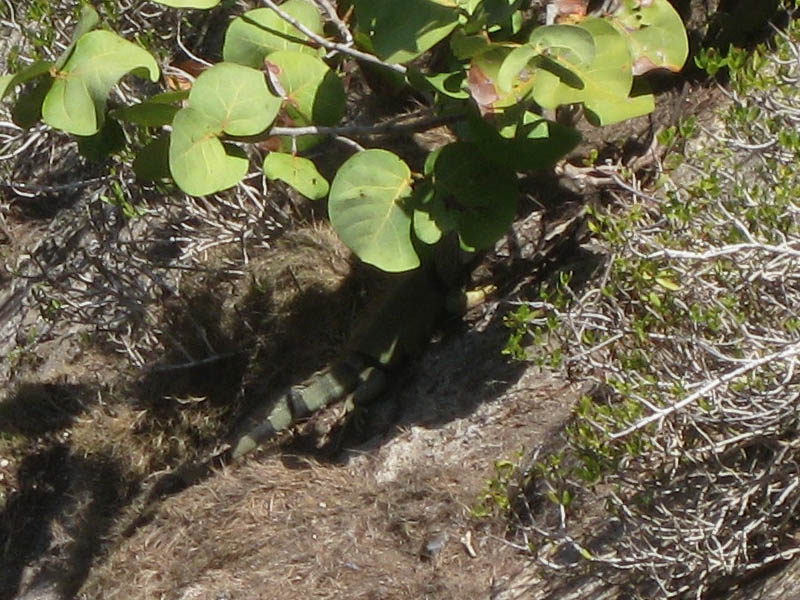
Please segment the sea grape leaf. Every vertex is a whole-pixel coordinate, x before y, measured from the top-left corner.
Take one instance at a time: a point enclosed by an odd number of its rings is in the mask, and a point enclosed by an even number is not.
[[[91,161],[100,162],[110,155],[121,151],[125,146],[125,136],[121,126],[116,120],[110,118],[105,120],[101,129],[95,134],[91,136],[78,136],[77,143],[80,154]]]
[[[536,113],[526,111],[511,125],[503,128],[499,132],[497,126],[492,126],[484,120],[476,117],[469,120],[469,129],[477,146],[484,155],[487,161],[519,171],[551,168],[580,142],[581,136],[575,129],[545,119]]]
[[[218,118],[191,107],[187,107],[178,111],[174,119],[169,151],[170,170],[177,185],[187,194],[199,196],[213,193],[236,185],[247,172],[249,163],[246,157],[224,146],[217,136],[221,133],[222,128]]]
[[[37,61],[13,75],[8,75],[0,76],[0,99],[3,99],[8,93],[12,92],[17,85],[25,83],[44,74],[48,73],[53,63],[46,61]]]
[[[441,239],[443,232],[430,212],[417,209],[413,210],[413,230],[416,237],[421,241],[427,244],[432,245],[436,243]]]
[[[643,4],[621,3],[612,16],[611,21],[626,38],[634,56],[634,75],[640,75],[657,68],[663,68],[676,72],[681,70],[689,52],[687,34],[681,18],[672,5],[666,0],[654,0],[646,6]]]
[[[275,77],[284,96],[283,105],[285,114],[281,122],[295,126],[318,125],[328,126],[338,124],[345,112],[345,93],[339,77],[318,57],[291,51],[276,51],[265,60],[269,71]],[[304,136],[296,139],[295,150],[305,150],[322,140],[322,136]],[[281,147],[286,150],[293,149],[287,139]]]
[[[289,50],[316,55],[319,51],[307,43],[309,38],[290,24],[269,8],[259,8],[248,12],[232,21],[226,32],[223,48],[223,60],[261,69],[265,57],[272,52],[280,50]],[[281,5],[281,9],[317,35],[323,36],[323,25],[321,15],[315,3],[310,0],[289,0]]]
[[[12,121],[20,127],[27,129],[31,127],[41,120],[42,116],[42,105],[53,83],[53,78],[44,76],[39,78],[20,95],[11,110]]]
[[[281,180],[295,189],[304,196],[313,200],[325,197],[329,190],[329,185],[326,179],[321,175],[312,161],[308,159],[290,154],[277,152],[270,152],[266,157],[263,164],[264,173],[271,180]]]
[[[449,41],[451,50],[456,58],[460,60],[469,59],[481,54],[491,48],[491,41],[486,33],[481,31],[471,35],[466,34],[463,30],[457,28],[454,32]]]
[[[457,99],[466,99],[470,96],[463,88],[464,81],[466,76],[465,72],[461,70],[450,72],[437,73],[429,76],[416,69],[412,65],[408,70],[406,74],[409,83],[414,87],[422,90],[426,89],[431,91],[438,92],[446,96]]]
[[[499,70],[497,77],[498,88],[505,94],[511,89],[513,81],[535,56],[554,54],[561,63],[568,67],[574,64],[586,69],[593,61],[595,53],[595,44],[591,33],[580,26],[556,24],[536,28],[529,37],[528,43],[512,50],[505,58]]]
[[[133,163],[133,170],[139,180],[146,181],[154,181],[170,178],[169,161],[170,135],[163,134],[152,140],[139,151]]]
[[[412,60],[428,50],[452,32],[459,23],[459,12],[456,6],[442,4],[432,0],[354,0],[355,9],[359,30],[369,36],[373,51],[382,59],[389,63],[404,63]]]
[[[140,103],[112,110],[109,114],[117,120],[148,127],[159,127],[170,124],[179,108],[178,103],[189,98],[189,90],[181,90],[162,93],[153,96]]]
[[[92,135],[100,129],[104,121],[106,100],[110,91],[123,75],[132,71],[138,74],[145,70],[151,81],[158,81],[159,69],[154,59],[147,51],[111,32],[98,30],[87,33],[78,40],[71,55],[61,70],[55,73],[54,82],[42,105],[42,118],[50,126],[78,135]]]
[[[391,152],[381,149],[370,149],[355,154],[342,165],[334,178],[330,188],[328,208],[331,223],[344,243],[363,261],[390,272],[406,271],[417,267],[420,263],[411,240],[411,216],[404,203],[411,193],[411,171],[404,161]]]
[[[605,125],[647,114],[655,108],[652,95],[629,97],[633,81],[633,59],[626,40],[618,30],[604,19],[588,18],[580,26],[588,31],[594,39],[595,53],[593,61],[588,67],[572,62],[557,51],[543,60],[538,62],[533,84],[533,97],[541,107],[554,110],[558,105],[583,102],[586,108],[594,114],[598,123]],[[579,79],[581,85],[577,85],[560,71],[564,68]]]
[[[509,82],[507,89],[501,89],[498,80],[502,66],[513,49],[502,46],[498,46],[473,58],[467,73],[467,88],[480,109],[482,114],[500,112],[504,109],[518,104],[529,94],[534,82],[534,75],[533,70],[523,69]]]
[[[457,142],[443,147],[436,157],[433,167],[433,180],[436,190],[448,208],[463,246],[470,249],[490,248],[509,228],[515,215],[518,197],[517,177],[512,169],[495,164],[492,168],[487,168],[486,161],[476,144],[468,142]]]
[[[239,64],[222,62],[217,64],[206,70],[199,76],[192,87],[188,101],[190,107],[206,115],[226,133],[237,136],[255,135],[264,131],[274,120],[280,108],[281,99],[269,92],[263,72]]]
[[[100,18],[97,12],[91,5],[86,2],[82,2],[81,13],[77,24],[72,36],[72,40],[70,44],[62,54],[57,59],[54,64],[56,70],[61,70],[70,57],[77,42],[82,36],[96,27],[100,22]]]

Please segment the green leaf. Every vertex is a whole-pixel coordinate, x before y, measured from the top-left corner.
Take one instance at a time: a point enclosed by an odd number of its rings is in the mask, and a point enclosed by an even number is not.
[[[217,6],[222,0],[153,0],[156,2],[168,6],[176,8],[187,8],[208,9]]]
[[[146,181],[155,181],[170,178],[169,161],[169,157],[170,137],[165,134],[156,138],[150,142],[141,149],[133,163],[133,170],[139,180]]]
[[[639,75],[657,68],[663,68],[676,72],[681,70],[688,56],[689,47],[686,30],[679,15],[667,0],[653,0],[649,5],[621,3],[619,7],[612,15],[612,22],[619,32],[626,37],[634,57],[634,74]]]
[[[181,109],[174,117],[169,152],[170,171],[177,185],[187,194],[199,196],[213,193],[236,185],[247,172],[249,163],[246,157],[225,147],[217,137],[221,132],[221,126],[218,119],[191,107]]]
[[[592,63],[595,53],[595,45],[591,34],[586,30],[580,27],[572,25],[552,25],[539,27],[533,31],[527,44],[515,49],[508,54],[501,66],[497,76],[498,87],[503,93],[507,93],[511,88],[513,81],[535,56],[552,54],[562,61],[568,64],[577,64],[585,68]]]
[[[459,23],[459,12],[455,6],[446,6],[432,0],[354,0],[359,30],[369,35],[374,52],[382,59],[390,63],[401,63],[410,61],[425,52],[452,32]]]
[[[681,286],[672,280],[666,277],[662,276],[656,276],[655,281],[662,287],[670,291],[679,291],[681,288]]]
[[[512,51],[511,47],[497,46],[473,58],[467,77],[467,86],[473,98],[481,109],[482,113],[496,113],[510,107],[515,107],[528,96],[533,85],[534,79],[533,73],[525,69],[517,74],[505,89],[501,89],[498,80],[502,66]]]
[[[13,122],[19,126],[25,129],[29,128],[41,120],[43,103],[52,85],[53,81],[51,77],[40,77],[33,86],[28,88],[21,94],[12,108],[11,114]]]
[[[329,211],[330,221],[342,240],[363,261],[390,272],[406,271],[417,267],[420,263],[410,238],[411,218],[403,202],[411,193],[411,173],[409,168],[399,157],[388,151],[380,149],[370,149],[354,155],[341,166],[332,183],[329,196]]]
[[[601,18],[588,18],[580,26],[593,36],[595,47],[595,55],[591,65],[585,67],[578,63],[570,61],[570,57],[556,52],[545,61],[539,62],[534,79],[532,94],[542,108],[553,109],[560,105],[583,102],[586,108],[594,114],[599,124],[605,125],[647,114],[654,109],[654,100],[651,95],[634,97],[629,97],[633,81],[632,67],[633,61],[627,42],[614,26]],[[564,69],[578,77],[581,85],[577,85],[558,69]],[[547,60],[557,64],[559,68],[549,68]]]
[[[264,58],[272,52],[280,50],[289,50],[316,55],[319,50],[307,44],[309,38],[268,8],[260,8],[247,12],[233,21],[227,29],[223,49],[223,60],[257,68],[262,68],[264,62]],[[321,16],[315,3],[310,0],[289,0],[281,5],[281,9],[312,31],[320,36],[324,33]]]
[[[170,124],[180,107],[168,104],[148,102],[144,102],[132,106],[114,110],[110,114],[115,118],[121,121],[149,127],[158,127]]]
[[[473,35],[469,35],[458,29],[452,35],[450,41],[450,47],[455,57],[460,60],[469,59],[479,55],[491,48],[491,42],[486,34],[483,31]]]
[[[24,83],[42,75],[48,73],[53,63],[46,61],[37,61],[25,68],[15,75],[7,75],[0,77],[0,99],[2,99],[9,93],[13,91],[16,86]]]
[[[95,134],[91,136],[79,136],[77,142],[80,154],[91,161],[100,162],[110,155],[120,151],[125,147],[125,136],[122,128],[117,121],[110,119],[106,119],[103,124],[102,128]]]
[[[470,130],[478,147],[488,161],[519,171],[524,171],[549,168],[554,165],[568,153],[580,142],[581,136],[575,129],[545,119],[538,115],[527,110],[518,121],[500,132],[484,120],[476,117],[469,120]],[[503,119],[497,119],[496,124],[501,124]]]
[[[297,126],[316,125],[336,125],[344,115],[345,103],[345,93],[339,77],[318,57],[291,51],[280,51],[272,53],[265,61],[270,71],[277,79],[284,94],[285,123]],[[296,150],[305,150],[319,141],[322,136],[306,136],[297,140]],[[291,147],[288,141],[283,145],[288,151]]]
[[[437,195],[432,184],[426,180],[415,189],[415,208],[413,214],[413,230],[415,235],[420,241],[431,245],[437,243],[444,233],[454,230],[457,226],[442,199],[441,195]],[[429,153],[429,158],[433,156],[430,165],[431,172],[438,152]]]
[[[62,69],[55,74],[53,84],[44,101],[42,108],[42,119],[52,127],[78,135],[94,135],[103,125],[107,95],[122,76],[131,71],[146,70],[151,81],[157,81],[159,74],[158,66],[152,56],[142,48],[109,31],[93,31],[84,35],[77,41],[74,50]]]
[[[557,24],[535,28],[527,43],[539,53],[545,53],[553,49],[560,49],[559,56],[565,60],[585,66],[589,66],[593,61],[595,54],[595,47],[592,35],[586,30],[578,26]]]
[[[476,145],[468,142],[457,142],[443,147],[437,156],[433,168],[434,186],[448,208],[463,245],[472,249],[490,248],[509,228],[515,216],[518,196],[517,177],[512,169],[498,165],[488,168],[485,159]]]
[[[189,106],[207,116],[211,120],[219,125],[221,130],[231,135],[240,136],[256,135],[262,132],[273,122],[279,111],[281,100],[269,91],[263,73],[255,69],[232,63],[223,63],[217,64],[203,72],[197,79],[192,87],[189,97]]]
[[[460,71],[439,73],[429,76],[425,75],[415,68],[409,67],[407,74],[408,80],[410,84],[418,89],[435,91],[455,99],[464,99],[469,98],[469,94],[463,89],[463,85],[466,75],[465,71]]]
[[[158,94],[140,103],[128,107],[124,107],[111,111],[109,115],[118,120],[148,127],[159,127],[170,124],[180,107],[174,104],[188,99],[190,91],[176,91]]]
[[[413,230],[416,237],[424,243],[431,245],[437,243],[441,238],[443,233],[430,212],[416,209],[413,212]]]
[[[308,159],[290,154],[275,152],[270,152],[266,157],[263,164],[263,168],[267,177],[272,180],[281,180],[295,189],[304,196],[313,200],[325,197],[329,190],[329,185],[326,179],[321,175],[312,161]]]
[[[59,57],[54,64],[56,70],[61,70],[64,65],[70,57],[78,40],[85,34],[94,29],[100,23],[100,19],[99,15],[91,5],[82,1],[81,12],[78,23],[73,34],[71,43],[67,48]]]

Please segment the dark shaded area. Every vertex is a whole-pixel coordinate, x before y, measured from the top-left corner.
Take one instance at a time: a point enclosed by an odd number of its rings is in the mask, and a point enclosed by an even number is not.
[[[112,462],[105,459],[84,458],[73,455],[67,446],[58,443],[25,458],[18,471],[19,489],[12,495],[0,516],[0,545],[3,567],[0,571],[0,599],[11,599],[21,592],[30,597],[47,593],[57,597],[72,598],[87,576],[94,559],[103,548],[101,543],[121,505],[130,495],[129,490],[119,488],[123,480]]]
[[[0,432],[30,436],[42,435],[65,429],[70,426],[76,417],[86,410],[90,390],[89,386],[83,385],[44,383],[23,383],[6,399],[0,403]]]

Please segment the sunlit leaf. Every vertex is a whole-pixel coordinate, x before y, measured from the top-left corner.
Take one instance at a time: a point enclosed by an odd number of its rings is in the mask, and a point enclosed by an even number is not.
[[[295,189],[304,196],[313,200],[325,197],[329,190],[329,185],[326,179],[321,175],[312,161],[306,158],[284,153],[270,152],[266,157],[263,164],[264,173],[270,179],[283,181]]]
[[[433,0],[354,0],[359,29],[369,36],[374,52],[381,58],[390,63],[402,63],[412,60],[429,49],[448,35],[455,29],[459,21],[459,12],[455,6],[446,6]]]
[[[262,132],[270,125],[277,115],[282,100],[269,92],[263,72],[233,63],[222,62],[215,65],[202,73],[197,79],[192,87],[189,97],[189,106],[196,110],[205,114],[221,126],[221,130],[231,135],[242,136],[254,135]]]
[[[232,21],[226,32],[223,53],[224,60],[261,69],[265,57],[274,51],[287,50],[312,54],[318,54],[317,49],[308,44],[308,37],[286,21],[269,8],[260,8],[249,11]],[[281,5],[281,9],[316,34],[323,35],[323,29],[321,15],[315,3],[310,0],[289,0]]]
[[[174,117],[169,153],[170,170],[177,185],[186,193],[199,196],[213,193],[236,185],[247,172],[249,164],[247,158],[226,148],[217,137],[222,131],[218,120],[196,109],[187,107],[180,110]]]
[[[676,72],[680,71],[687,58],[689,49],[686,30],[680,17],[672,5],[666,0],[654,0],[646,6],[642,3],[636,5],[622,2],[612,16],[612,22],[622,34],[626,36],[634,57],[634,74],[640,75],[657,68],[663,68]]]
[[[406,271],[417,267],[420,263],[410,238],[411,214],[403,204],[411,192],[411,170],[399,157],[388,151],[380,149],[372,149],[355,154],[342,165],[332,181],[329,197],[329,214],[332,225],[343,241],[363,261],[390,272]]]
[[[105,31],[92,31],[79,38],[69,59],[61,70],[56,73],[53,84],[44,101],[42,108],[42,119],[51,126],[78,135],[92,135],[100,129],[104,120],[105,106],[109,92],[127,72],[144,70],[152,81],[157,81],[159,74],[159,69],[154,59],[147,51],[111,32]]]

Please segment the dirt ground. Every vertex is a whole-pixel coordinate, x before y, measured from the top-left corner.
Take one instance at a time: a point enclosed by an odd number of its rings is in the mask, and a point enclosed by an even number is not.
[[[190,207],[159,198],[155,189],[143,201],[150,211],[129,221],[92,189],[24,196],[4,187],[0,252],[7,267],[0,279],[0,600],[133,598],[142,599],[364,598],[539,598],[533,595],[540,573],[507,538],[508,521],[498,512],[482,519],[473,514],[501,460],[519,461],[529,450],[558,433],[581,389],[529,363],[514,363],[501,353],[509,334],[502,321],[529,273],[524,269],[545,223],[562,203],[597,200],[597,190],[580,191],[569,181],[548,178],[534,182],[514,232],[484,262],[477,282],[494,281],[501,291],[462,320],[450,319],[421,357],[400,373],[380,403],[347,414],[337,406],[241,463],[196,473],[191,466],[213,454],[239,415],[266,393],[304,379],[335,357],[384,284],[374,273],[357,265],[313,211],[298,209],[286,195],[251,204],[229,197],[213,212],[199,201]],[[619,157],[625,145],[684,115],[705,112],[716,96],[692,81],[664,84],[657,114],[602,136],[615,142],[600,150]],[[685,10],[702,25],[699,8],[710,3],[685,1]],[[251,225],[217,243],[235,222]],[[58,137],[42,137],[41,147],[63,143]],[[587,149],[599,140],[587,135]]]

